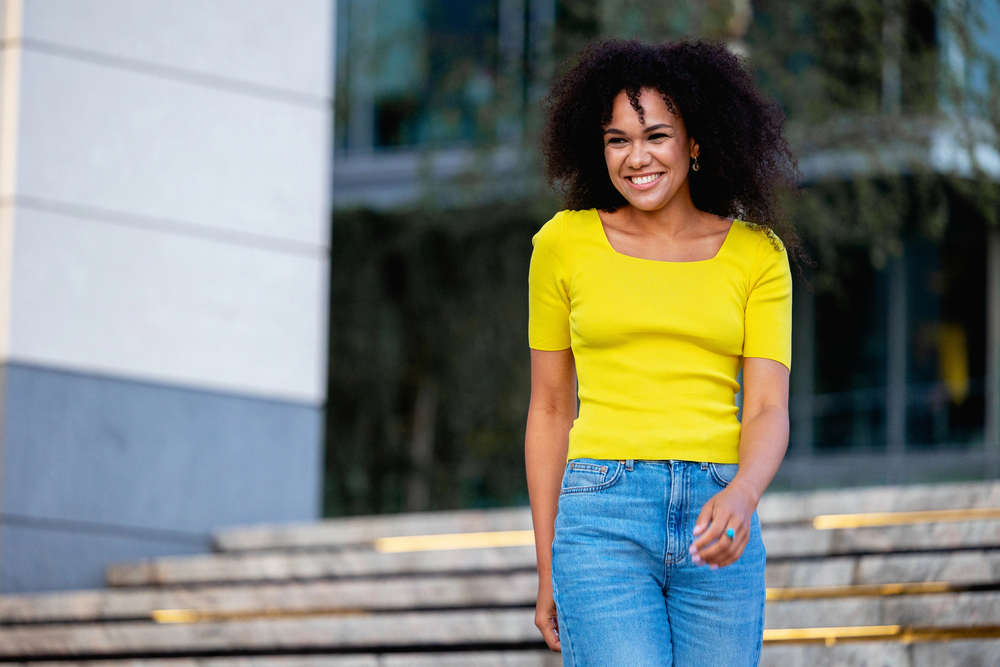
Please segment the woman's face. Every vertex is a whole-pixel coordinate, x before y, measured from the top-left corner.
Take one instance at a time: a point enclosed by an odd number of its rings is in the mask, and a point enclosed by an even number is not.
[[[623,90],[614,99],[610,123],[604,129],[604,152],[610,178],[615,186],[630,204],[643,211],[653,211],[663,208],[681,191],[690,197],[687,180],[690,159],[698,155],[698,146],[687,134],[682,119],[669,110],[661,94],[652,89],[643,88],[640,92],[639,101],[644,113],[642,120]]]

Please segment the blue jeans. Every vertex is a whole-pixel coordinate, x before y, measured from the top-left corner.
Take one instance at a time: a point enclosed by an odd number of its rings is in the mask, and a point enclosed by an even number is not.
[[[758,665],[762,643],[765,596],[764,572],[765,556],[757,514],[753,514],[749,542],[737,563],[715,570],[693,564],[688,550],[696,520],[704,504],[733,480],[738,465],[673,461],[629,461],[574,459],[567,464],[562,483],[552,554],[553,583],[564,666],[569,667],[734,667]]]

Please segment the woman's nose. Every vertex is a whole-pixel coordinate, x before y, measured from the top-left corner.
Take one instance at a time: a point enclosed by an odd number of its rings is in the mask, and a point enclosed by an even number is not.
[[[627,159],[629,166],[634,168],[646,165],[649,161],[649,153],[641,142],[636,142],[633,145]]]

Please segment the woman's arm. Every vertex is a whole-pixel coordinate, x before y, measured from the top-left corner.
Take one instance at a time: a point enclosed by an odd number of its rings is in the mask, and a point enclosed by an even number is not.
[[[551,650],[560,650],[555,604],[553,600],[551,572],[551,549],[560,488],[568,451],[568,435],[577,413],[575,362],[571,350],[542,351],[531,349],[531,392],[525,439],[525,462],[535,541],[539,581],[535,622]]]
[[[732,483],[706,503],[699,516],[694,532],[697,538],[690,547],[693,560],[715,567],[721,567],[735,562],[741,555],[748,541],[751,517],[762,495],[779,468],[787,446],[789,430],[788,411],[788,393],[789,371],[782,363],[767,358],[745,358],[743,367],[744,397],[741,435],[739,447],[739,471]],[[733,528],[735,535],[732,540],[723,536],[727,528]]]

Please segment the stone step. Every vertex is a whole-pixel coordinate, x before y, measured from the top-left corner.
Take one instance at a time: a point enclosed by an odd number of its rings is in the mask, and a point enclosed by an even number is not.
[[[921,551],[1000,547],[1000,520],[977,520],[958,522],[926,523],[905,525],[819,530],[807,526],[769,527],[763,528],[763,536],[769,560],[775,559],[830,556],[848,554],[883,553],[905,551]]]
[[[0,661],[32,661],[64,657],[74,659],[165,657],[173,655],[192,657],[230,651],[244,654],[337,652],[380,653],[386,650],[413,647],[468,650],[468,646],[494,646],[506,644],[515,650],[533,646],[542,649],[531,609],[398,613],[183,624],[162,624],[133,622],[0,627]],[[898,625],[966,631],[979,627],[997,634],[1000,611],[1000,595],[994,592],[948,596],[913,596],[904,598],[831,600],[779,604],[768,609],[765,637],[775,628],[824,628],[833,626]]]
[[[361,652],[371,652],[381,648],[434,647],[538,643],[542,649],[540,634],[533,624],[534,609],[524,609],[361,614],[346,616],[324,616],[183,624],[161,624],[149,622],[125,622],[94,624],[19,625],[0,627],[0,660],[60,657],[94,657],[158,655],[193,655],[227,651],[256,652],[275,651],[296,652],[355,649]]]
[[[298,581],[221,585],[156,586],[45,594],[0,596],[0,623],[74,622],[149,618],[153,610],[185,609],[230,612],[275,608],[297,610],[320,609],[401,609],[529,605],[533,603],[537,578],[532,568],[501,573],[404,576],[393,577]],[[947,582],[959,586],[982,586],[1000,583],[1000,550],[850,556],[767,563],[766,576],[768,588],[776,589],[855,586],[920,582]]]
[[[533,546],[458,550],[386,553],[359,550],[310,553],[281,552],[212,554],[200,556],[156,559],[110,566],[106,574],[110,586],[141,586],[204,583],[278,581],[282,580],[364,577],[424,573],[492,572],[535,569],[535,555]]]
[[[534,549],[529,546],[386,553],[360,550],[288,552],[279,551],[222,553],[188,557],[165,558],[111,566],[108,570],[108,583],[113,586],[138,586],[333,578],[440,572],[496,571],[534,568]],[[897,551],[932,551],[1000,547],[1000,522],[999,520],[825,530],[796,526],[764,528],[763,535],[770,563],[782,560],[857,554],[891,553]]]
[[[358,655],[258,656],[234,658],[170,658],[123,660],[61,661],[57,662],[33,661],[30,667],[561,667],[562,662],[559,654],[545,650],[433,653],[398,653]],[[961,667],[995,665],[1000,664],[1000,640],[979,640],[905,645],[893,642],[844,643],[829,647],[819,644],[785,645],[765,645],[761,656],[760,667]],[[19,667],[27,667],[28,663],[11,663]]]
[[[765,628],[778,628],[897,625],[910,626],[983,626],[1000,625],[1000,591],[979,592],[844,598],[771,602],[766,605]]]
[[[758,507],[758,514],[763,524],[794,523],[810,523],[816,516],[832,514],[846,514],[996,507],[1000,507],[1000,481],[947,484],[906,485],[840,489],[825,491],[765,493]]]
[[[29,663],[10,663],[18,667],[123,667],[563,667],[560,655],[545,649],[535,650],[473,651],[410,653],[357,654],[341,655],[253,656],[234,658],[219,657],[177,658],[151,658],[120,660],[55,661],[33,661]]]
[[[888,554],[835,557],[811,560],[768,562],[765,574],[767,586],[773,588],[819,587],[919,582],[947,582],[966,585],[979,585],[1000,582],[1000,550],[970,550],[964,551],[936,553]]]
[[[161,658],[157,659],[32,662],[30,667],[562,667],[559,654],[544,650],[434,653],[399,653],[356,655],[260,656],[233,658]],[[962,667],[1000,665],[1000,640],[979,640],[905,645],[893,642],[844,643],[829,647],[819,644],[789,645],[766,645],[762,652],[760,667]],[[18,667],[27,667],[28,663],[12,663]]]
[[[380,537],[523,530],[532,530],[530,511],[526,506],[511,509],[428,512],[341,518],[300,524],[268,525],[229,528],[218,531],[213,539],[218,551],[242,551],[288,549],[342,548],[358,545],[371,545]]]
[[[477,581],[473,591],[461,590],[450,582],[428,581],[429,586],[408,587],[402,598],[362,599],[366,587],[372,595],[384,595],[387,589],[372,582],[355,590],[358,597],[347,605],[323,599],[327,586],[314,583],[307,586],[267,587],[256,595],[239,595],[240,591],[225,591],[226,595],[220,598],[218,589],[161,596],[142,591],[142,595],[118,594],[113,607],[101,610],[74,608],[69,604],[59,610],[49,610],[53,605],[11,607],[2,622],[6,624],[74,622],[149,619],[153,610],[202,610],[200,617],[205,620],[247,620],[252,613],[265,618],[268,613],[315,613],[323,610],[330,613],[360,611],[371,609],[439,609],[449,604],[456,606],[528,606],[534,603],[536,579],[522,575],[511,579],[483,578]],[[979,624],[1000,624],[1000,591],[941,594],[873,596],[783,601],[769,601],[767,608],[767,628],[897,624],[908,625],[960,625],[971,620]],[[157,607],[156,602],[168,603]]]
[[[392,609],[530,605],[534,599],[537,578],[533,568],[532,554],[523,554],[525,568],[502,573],[402,576],[270,582],[265,578],[253,584],[157,586],[45,594],[0,596],[0,623],[67,622],[148,618],[154,609],[184,609],[230,611],[271,609]],[[835,587],[920,582],[949,582],[958,586],[1000,584],[1000,550],[972,550],[968,551],[850,556],[769,562],[765,574],[769,588]]]
[[[760,667],[981,667],[1000,665],[1000,640],[965,640],[957,641],[907,644],[892,642],[840,643],[830,648],[821,644],[765,645],[761,656]]]
[[[304,524],[270,525],[227,528],[216,532],[215,545],[219,551],[239,551],[340,548],[371,544],[380,537],[519,530],[531,530],[530,512],[527,507],[510,509],[433,512],[342,518]],[[809,523],[818,515],[833,514],[1000,507],[1000,482],[976,482],[972,483],[858,488],[826,491],[765,494],[758,508],[758,514],[763,524]]]
[[[537,574],[533,571],[520,571],[503,574],[448,576],[396,577],[377,579],[325,580],[276,584],[196,587],[191,588],[161,587],[133,588],[45,594],[0,596],[0,624],[110,621],[150,619],[155,610],[194,610],[223,619],[267,614],[269,610],[296,613],[320,610],[327,611],[438,609],[465,607],[505,607],[533,605],[537,590]]]

